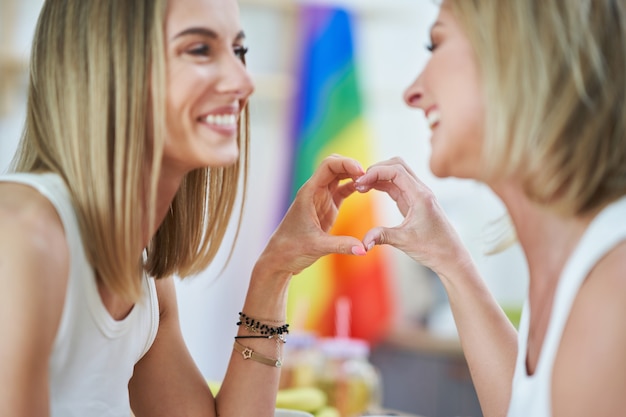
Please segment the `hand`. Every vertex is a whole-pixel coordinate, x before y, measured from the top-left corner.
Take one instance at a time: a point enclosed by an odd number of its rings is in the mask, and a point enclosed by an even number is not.
[[[328,233],[335,222],[339,208],[343,200],[355,192],[354,180],[363,175],[364,171],[360,164],[355,160],[337,155],[326,158],[306,183],[301,187],[288,211],[272,236],[262,256],[271,259],[274,266],[293,274],[297,274],[323,256],[331,253],[365,255],[366,251],[362,242],[354,236],[333,236]]]
[[[387,193],[396,203],[404,219],[402,223],[395,227],[376,227],[367,232],[363,240],[365,247],[369,250],[375,245],[387,244],[396,247],[421,264],[430,268],[438,273],[448,265],[455,256],[460,256],[459,261],[466,260],[469,255],[463,246],[455,230],[449,222],[431,190],[423,183],[419,179],[404,161],[398,157],[373,165],[368,169],[366,174],[356,180],[356,191],[361,192],[367,192],[374,189]]]

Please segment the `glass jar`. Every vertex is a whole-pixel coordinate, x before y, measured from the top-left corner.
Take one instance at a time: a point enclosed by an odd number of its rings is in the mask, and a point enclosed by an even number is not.
[[[316,374],[321,362],[321,356],[317,346],[317,337],[309,333],[290,333],[287,338],[287,342],[283,346],[283,360],[279,385],[279,389],[313,386],[316,386]]]
[[[380,407],[382,395],[381,390],[380,375],[373,365],[369,361],[369,346],[366,341],[350,338],[329,338],[320,340],[319,347],[322,357],[322,363],[318,370],[317,385],[327,394],[328,404],[338,409],[342,417],[351,417],[360,416],[369,409]]]

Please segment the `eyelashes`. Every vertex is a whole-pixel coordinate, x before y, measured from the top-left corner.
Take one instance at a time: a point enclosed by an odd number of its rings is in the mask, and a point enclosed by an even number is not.
[[[212,51],[208,44],[201,44],[188,50],[187,53],[193,56],[200,57],[208,57],[211,55]],[[233,52],[240,60],[244,61],[245,57],[248,52],[248,48],[244,46],[233,46]]]
[[[187,53],[194,56],[207,56],[209,55],[211,50],[209,46],[206,44],[201,44],[189,50],[188,51]]]
[[[425,45],[425,47],[430,53],[434,52],[437,47],[437,45],[431,42],[430,44]]]
[[[238,58],[243,61],[245,60],[245,57],[248,52],[248,48],[244,46],[237,46],[233,48],[233,51]]]

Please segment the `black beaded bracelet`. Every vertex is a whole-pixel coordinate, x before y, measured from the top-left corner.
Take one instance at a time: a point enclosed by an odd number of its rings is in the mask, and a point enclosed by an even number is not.
[[[259,320],[251,318],[244,313],[239,311],[240,320],[237,322],[237,326],[244,325],[246,329],[254,333],[259,333],[262,335],[270,335],[268,336],[278,335],[289,334],[289,324],[284,324],[280,326],[271,326],[263,323]]]

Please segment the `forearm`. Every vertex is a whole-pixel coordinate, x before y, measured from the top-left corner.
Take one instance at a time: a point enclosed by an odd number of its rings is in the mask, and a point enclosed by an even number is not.
[[[328,231],[332,228],[341,202],[355,191],[353,183],[339,184],[347,178],[356,179],[365,173],[358,161],[334,155],[325,159],[317,170],[300,189],[285,216],[270,239],[253,270],[247,295],[242,310],[247,316],[274,327],[280,327],[285,319],[287,290],[291,277],[309,266],[321,257],[331,253],[354,254],[354,247],[364,251],[363,243],[355,237],[329,235]],[[216,399],[218,416],[244,416],[273,417],[280,375],[280,368],[244,357],[241,352],[233,351],[223,384]],[[243,345],[266,358],[280,359],[282,355],[282,342],[278,339],[246,338],[237,340]],[[237,336],[257,335],[241,324]]]
[[[157,336],[151,348],[135,367],[134,374],[128,386],[132,409],[136,416],[206,416],[235,417],[248,416],[273,417],[276,393],[280,374],[279,368],[262,364],[250,359],[244,360],[241,354],[233,351],[224,380],[216,398],[212,395],[204,378],[198,369],[185,345],[179,326],[174,283],[172,279],[163,279],[156,282],[160,311],[160,322]],[[269,272],[269,268],[256,268],[252,276],[245,309],[250,308],[249,315],[267,314],[267,318],[284,318],[284,299],[286,291],[287,279],[279,280],[277,275],[270,276],[259,272]],[[240,342],[264,356],[276,358],[276,341],[266,339],[244,339]],[[242,326],[238,334],[247,334]],[[231,317],[233,326],[238,317]],[[251,310],[259,305],[257,312]],[[232,345],[233,339],[225,341]]]
[[[265,416],[270,417],[274,415],[275,402],[280,376],[280,368],[259,362],[253,359],[245,359],[243,354],[233,349],[227,371],[222,386],[216,399],[217,414],[221,416],[235,416],[252,415],[261,417]],[[247,316],[273,327],[280,327],[285,321],[286,297],[290,274],[273,270],[260,260],[254,267],[247,295],[242,310]],[[277,337],[269,338],[244,338],[236,340],[242,345],[267,358],[282,360],[283,343]],[[238,330],[237,336],[255,336],[260,334],[251,332],[243,323]]]
[[[447,292],[463,348],[485,416],[490,417],[505,415],[508,405],[517,349],[515,329],[508,320],[482,280],[468,252],[431,191],[401,158],[394,158],[371,166],[357,181],[356,188],[361,193],[375,189],[385,192],[393,198],[405,220],[397,227],[379,227],[371,229],[365,236],[363,242],[366,247],[385,244],[394,246],[405,253],[417,262],[433,270],[440,278]]]
[[[517,351],[517,335],[514,328],[488,289],[468,254],[462,254],[449,263],[447,269],[438,273],[447,292],[452,312],[454,317],[465,356],[468,363],[473,382],[485,417],[505,416],[508,407]]]

